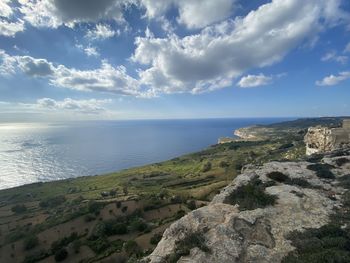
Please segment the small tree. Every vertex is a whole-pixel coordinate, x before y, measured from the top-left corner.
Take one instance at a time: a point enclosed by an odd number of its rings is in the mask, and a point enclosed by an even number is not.
[[[60,262],[64,260],[68,257],[68,253],[66,249],[64,248],[62,248],[60,249],[56,252],[54,257],[56,262]]]
[[[212,166],[211,162],[207,162],[203,165],[202,170],[202,172],[207,172],[211,170]]]
[[[39,244],[39,240],[38,240],[37,236],[30,236],[25,239],[24,240],[24,249],[27,250],[33,249],[35,247]]]
[[[26,210],[27,212],[27,209],[25,205],[16,205],[12,207],[11,210],[13,212],[17,214],[24,213]]]

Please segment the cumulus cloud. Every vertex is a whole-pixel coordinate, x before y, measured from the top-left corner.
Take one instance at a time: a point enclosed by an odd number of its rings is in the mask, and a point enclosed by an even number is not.
[[[146,10],[146,15],[150,18],[156,18],[161,16],[172,7],[178,8],[179,17],[178,15],[177,21],[182,24],[191,29],[202,28],[215,22],[217,22],[225,19],[231,15],[234,8],[235,0],[200,0],[202,1],[194,0],[164,0],[160,1],[146,0],[141,0],[141,4],[143,5]]]
[[[14,37],[16,33],[24,31],[25,27],[24,26],[24,22],[20,20],[16,22],[9,22],[5,20],[1,19],[0,20],[0,35],[6,36],[9,37]]]
[[[337,55],[337,53],[336,51],[332,51],[327,53],[321,58],[321,61],[332,61],[337,62],[342,64],[346,64],[348,60],[348,58],[347,56]]]
[[[331,75],[324,78],[323,80],[319,81],[316,82],[316,85],[321,86],[333,86],[339,84],[339,83],[348,79],[350,79],[350,71],[344,71],[346,72],[341,72],[337,75]]]
[[[110,19],[120,22],[124,20],[123,15],[123,10],[134,1],[128,0],[98,0],[100,1],[92,0],[18,0],[21,5],[20,10],[23,14],[24,19],[34,26],[41,27],[51,27],[55,28],[61,25],[66,25],[71,26],[77,23],[84,22],[97,22],[101,20]]]
[[[139,72],[141,82],[151,87],[156,92],[189,92],[196,93],[213,90],[231,85],[233,80],[252,68],[258,68],[268,66],[280,61],[290,51],[311,38],[315,37],[320,30],[327,27],[343,21],[344,15],[340,8],[340,1],[312,0],[306,2],[302,0],[275,0],[261,6],[244,17],[239,17],[234,20],[228,20],[212,26],[207,27],[199,33],[181,38],[173,34],[166,38],[157,38],[152,36],[138,37],[135,42],[136,49],[132,57],[132,61],[145,65],[146,69]]]
[[[267,85],[271,83],[273,78],[270,76],[265,76],[264,74],[261,74],[257,75],[249,75],[242,77],[238,83],[238,86],[242,88],[248,88],[262,86]]]
[[[83,91],[94,91],[107,92],[125,95],[140,96],[149,96],[146,90],[141,92],[141,89],[138,80],[128,75],[124,66],[113,67],[106,61],[102,61],[102,64],[100,68],[88,70],[80,70],[73,68],[68,68],[63,65],[55,65],[45,59],[38,59],[28,56],[11,56],[2,50],[0,50],[0,74],[5,75],[9,75],[13,74],[18,70],[32,77],[48,77],[50,84],[60,87]]]
[[[16,58],[18,65],[19,68],[26,74],[30,76],[37,77],[42,77],[52,75],[54,71],[54,68],[52,64],[45,59],[36,59],[29,56],[17,56]]]
[[[121,34],[120,33],[120,31],[114,31],[111,27],[111,26],[103,24],[97,24],[94,29],[90,30],[87,31],[86,38],[90,39],[91,40],[101,40],[113,37],[113,36]]]
[[[9,5],[11,1],[12,0],[4,0],[0,1],[0,17],[4,17],[9,18],[13,13],[11,6]]]
[[[43,98],[37,100],[36,106],[40,108],[52,110],[56,110],[73,111],[82,113],[93,114],[97,114],[107,110],[104,106],[104,105],[111,102],[112,101],[107,99],[101,100],[94,99],[84,100],[76,100],[69,98],[67,98],[61,101],[59,101],[49,98]]]

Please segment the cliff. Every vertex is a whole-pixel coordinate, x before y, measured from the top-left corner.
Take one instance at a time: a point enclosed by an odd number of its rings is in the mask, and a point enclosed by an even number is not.
[[[331,262],[349,262],[350,258],[349,252],[343,252],[334,241],[324,241],[331,234],[333,239],[339,236],[350,241],[349,236],[341,234],[343,230],[350,222],[340,220],[343,214],[350,210],[347,189],[350,184],[350,149],[327,154],[320,159],[312,158],[308,161],[292,162],[273,162],[267,163],[260,167],[246,169],[215,197],[209,205],[193,211],[174,223],[165,232],[155,251],[143,261],[152,263],[171,262],[274,262],[321,262],[326,256],[336,258],[341,256],[343,260]],[[307,233],[306,237],[312,239],[306,243],[317,247],[317,242],[321,242],[320,249],[306,250],[300,240],[295,242],[295,237],[303,238],[303,233]],[[324,232],[333,224],[337,225],[337,232]],[[332,255],[334,246],[338,249],[336,253]],[[292,261],[296,257],[300,261]],[[321,227],[321,234],[317,234]],[[293,233],[299,233],[293,237]]]
[[[304,138],[306,146],[306,154],[309,155],[316,153],[320,153],[332,151],[341,148],[350,144],[350,120],[346,118],[343,122],[342,127],[333,128],[321,126],[312,127],[308,128],[308,130]]]

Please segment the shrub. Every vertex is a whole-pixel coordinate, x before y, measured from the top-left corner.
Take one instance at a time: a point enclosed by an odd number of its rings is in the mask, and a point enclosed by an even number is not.
[[[283,144],[278,148],[281,150],[290,148],[294,146],[294,144],[292,143],[285,143],[287,144]]]
[[[312,188],[312,186],[309,182],[304,179],[300,178],[291,178],[293,179],[289,179],[286,183],[291,185],[295,185],[306,188]]]
[[[221,161],[219,164],[220,167],[224,168],[229,167],[229,163],[225,161]]]
[[[309,229],[303,232],[294,231],[287,237],[292,241],[292,245],[297,249],[288,254],[288,256],[284,258],[282,262],[285,263],[329,262],[350,262],[350,239],[348,233],[339,226],[333,224],[329,224],[317,229]]]
[[[131,221],[130,226],[133,231],[137,231],[142,232],[146,230],[148,226],[144,221],[139,218],[136,218]]]
[[[123,206],[121,210],[124,214],[128,209],[128,206],[124,206],[124,208]]]
[[[96,216],[92,214],[87,214],[86,216],[85,214],[84,221],[86,222],[90,222],[96,220]]]
[[[253,178],[248,184],[238,187],[235,191],[231,193],[227,202],[231,204],[237,204],[240,206],[240,210],[253,210],[253,209],[266,207],[266,206],[275,204],[277,197],[273,195],[268,194],[264,191],[266,187],[258,178]]]
[[[27,209],[25,205],[16,205],[12,207],[11,210],[13,212],[16,214],[18,214],[23,213],[27,211]]]
[[[162,237],[163,236],[159,233],[155,233],[151,238],[150,240],[150,244],[155,245],[157,245],[160,241]]]
[[[178,210],[175,216],[175,218],[176,220],[181,218],[187,213],[183,210],[179,210],[179,212]]]
[[[269,173],[268,172],[267,177],[275,181],[282,183],[282,182],[286,182],[289,178],[288,176],[278,171],[274,171]]]
[[[191,200],[187,202],[187,207],[191,210],[195,210],[197,208],[196,203],[194,200]]]
[[[121,208],[122,204],[122,202],[121,201],[117,201],[116,204],[116,205],[117,208]]]
[[[204,252],[209,253],[210,253],[210,249],[206,246],[205,241],[205,239],[202,233],[197,232],[193,233],[192,233],[184,238],[185,239],[176,242],[176,248],[174,253],[170,254],[167,258],[167,262],[169,262],[173,263],[178,262],[181,256],[185,256],[190,254],[190,250],[193,248],[197,247]]]
[[[89,240],[87,244],[94,252],[98,254],[104,251],[108,248],[109,248],[111,244],[110,243],[107,238],[101,237],[97,238],[99,239],[93,240]]]
[[[335,163],[339,166],[343,166],[345,164],[350,162],[350,160],[346,158],[339,158],[337,159],[336,159]]]
[[[24,248],[25,250],[29,250],[34,248],[39,244],[39,240],[38,240],[37,236],[30,236],[24,239]]]
[[[333,179],[335,178],[334,174],[330,171],[331,168],[335,168],[331,165],[327,164],[311,164],[307,166],[307,169],[311,170],[316,172],[316,174],[319,178],[328,179]]]
[[[134,255],[139,256],[141,255],[141,250],[140,246],[136,243],[137,242],[133,240],[129,240],[125,243],[124,244],[124,249],[126,253],[130,256],[134,254]]]
[[[66,249],[64,248],[63,248],[59,250],[55,253],[54,257],[56,262],[60,262],[64,260],[68,257],[68,253]]]
[[[88,204],[88,210],[89,212],[94,214],[97,215],[99,214],[101,209],[102,209],[103,205],[103,204],[98,202],[92,201],[91,200]]]
[[[59,196],[48,198],[44,200],[39,203],[39,206],[43,208],[52,208],[60,205],[66,201],[65,197],[61,195]]]
[[[79,236],[78,235],[76,232],[73,232],[70,236],[66,237],[63,238],[56,241],[51,244],[51,249],[53,253],[55,253],[72,242],[78,239]]]
[[[201,170],[203,173],[207,172],[211,170],[212,166],[211,162],[206,162],[203,166]]]

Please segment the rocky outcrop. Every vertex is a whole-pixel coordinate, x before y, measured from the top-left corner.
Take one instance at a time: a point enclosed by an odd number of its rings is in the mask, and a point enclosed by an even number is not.
[[[343,126],[339,128],[331,128],[319,126],[309,128],[307,133],[304,139],[306,146],[306,154],[309,155],[316,153],[322,153],[332,151],[350,144],[350,120],[343,120]]]
[[[193,211],[173,224],[164,232],[163,237],[152,254],[145,259],[146,262],[158,263],[165,262],[196,262],[200,263],[225,262],[267,262],[280,262],[287,254],[295,249],[287,236],[293,231],[302,231],[308,228],[318,228],[328,223],[335,208],[341,207],[342,197],[347,190],[340,186],[338,179],[350,172],[350,155],[348,151],[335,157],[331,155],[323,157],[319,166],[308,162],[271,162],[255,169],[251,168],[247,169],[217,195],[209,205]],[[189,238],[196,241],[184,243]],[[187,244],[187,250],[183,247]]]

